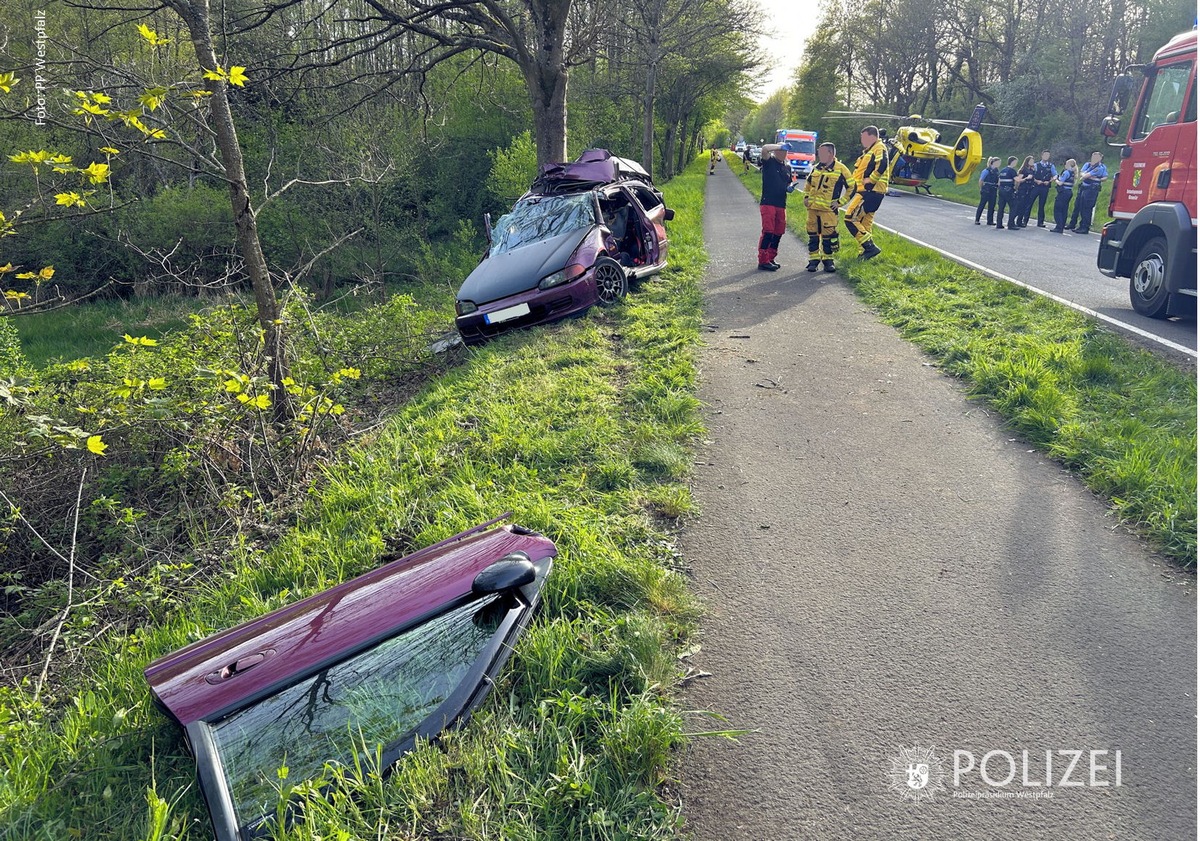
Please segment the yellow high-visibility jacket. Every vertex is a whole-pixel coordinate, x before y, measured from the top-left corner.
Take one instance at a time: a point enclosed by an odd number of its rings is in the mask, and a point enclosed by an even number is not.
[[[853,173],[842,163],[836,159],[828,165],[818,163],[809,173],[804,193],[806,206],[820,209],[831,209],[845,204],[856,191],[857,182]]]
[[[854,178],[862,191],[886,192],[888,188],[889,161],[886,147],[882,140],[878,140],[875,144],[868,149],[858,158],[855,167]]]

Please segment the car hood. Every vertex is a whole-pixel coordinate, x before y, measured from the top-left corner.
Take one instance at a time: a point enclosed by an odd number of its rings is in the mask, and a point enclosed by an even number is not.
[[[593,228],[578,229],[544,240],[524,245],[513,250],[485,258],[464,281],[457,294],[458,300],[468,300],[480,305],[534,288],[543,277],[566,266],[571,256]]]

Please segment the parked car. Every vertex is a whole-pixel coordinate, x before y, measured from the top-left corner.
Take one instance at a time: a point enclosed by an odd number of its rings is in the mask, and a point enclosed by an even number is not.
[[[743,141],[738,141],[734,147],[734,151],[739,154],[743,153],[746,148],[746,143]]]
[[[749,148],[749,154],[751,162],[757,165],[761,165],[761,147],[757,145],[751,145]]]
[[[613,305],[628,293],[630,281],[658,273],[667,263],[668,239],[664,223],[675,217],[643,168],[634,161],[614,156],[604,149],[586,150],[576,162],[545,165],[532,187],[494,226],[485,218],[490,248],[456,293],[457,327],[466,344],[479,344],[503,332],[580,315],[594,305]]]
[[[182,727],[197,765],[200,788],[209,809],[216,841],[274,837],[280,804],[278,769],[286,765],[288,784],[322,783],[326,765],[364,765],[383,774],[419,739],[429,739],[466,718],[482,701],[537,606],[557,548],[549,539],[517,526],[498,526],[491,521],[322,592],[190,645],[151,663],[145,673],[156,702]]]

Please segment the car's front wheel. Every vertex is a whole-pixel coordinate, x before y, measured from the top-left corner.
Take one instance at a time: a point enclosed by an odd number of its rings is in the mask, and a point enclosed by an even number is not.
[[[613,259],[606,257],[600,257],[594,265],[593,272],[600,304],[604,306],[611,306],[621,300],[628,293],[628,277],[623,267]]]

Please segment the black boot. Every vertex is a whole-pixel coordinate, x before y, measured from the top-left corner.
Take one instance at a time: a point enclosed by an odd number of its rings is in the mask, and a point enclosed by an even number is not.
[[[807,264],[806,268],[808,272],[816,272],[819,265],[819,261],[815,259],[810,259]]]

